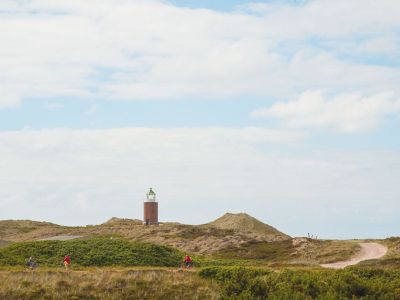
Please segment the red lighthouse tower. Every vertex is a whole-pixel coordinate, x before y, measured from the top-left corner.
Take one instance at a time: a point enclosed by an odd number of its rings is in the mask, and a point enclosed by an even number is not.
[[[151,187],[150,189],[146,196],[146,200],[144,202],[144,224],[147,225],[158,225],[158,203],[156,200],[156,195],[154,191],[153,191]]]

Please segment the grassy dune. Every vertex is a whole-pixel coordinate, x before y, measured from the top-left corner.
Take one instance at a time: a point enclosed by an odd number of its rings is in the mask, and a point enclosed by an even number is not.
[[[113,218],[103,224],[74,227],[62,226],[45,222],[38,222],[26,220],[10,220],[0,221],[0,240],[15,242],[30,241],[50,238],[61,235],[68,235],[90,237],[109,235],[118,236],[130,240],[140,241],[169,246],[188,252],[200,254],[210,254],[223,248],[254,240],[261,241],[273,241],[285,239],[289,239],[290,237],[280,232],[274,228],[255,219],[250,216],[243,214],[227,214],[213,222],[202,225],[187,225],[175,223],[163,223],[158,226],[143,226],[141,221],[136,220]]]
[[[176,267],[180,261],[183,254],[177,250],[169,247],[137,242],[133,242],[122,239],[98,238],[93,239],[65,241],[41,241],[20,243],[16,243],[0,249],[0,265],[7,266],[24,266],[28,257],[34,256],[40,266],[60,266],[63,258],[67,254],[71,256],[74,265],[87,266],[167,266]]]
[[[313,264],[333,262],[348,259],[358,252],[360,248],[357,242],[349,241],[338,241],[332,240],[328,241],[316,240],[302,238],[298,244],[293,240],[289,240],[277,241],[272,243],[256,241],[241,244],[223,249],[214,254],[215,257],[229,259],[251,259],[264,260],[264,264],[273,263],[292,263]]]

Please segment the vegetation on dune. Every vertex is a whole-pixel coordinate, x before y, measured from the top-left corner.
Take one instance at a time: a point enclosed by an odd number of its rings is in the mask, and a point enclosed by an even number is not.
[[[89,225],[81,227],[73,227],[61,226],[49,223],[28,221],[0,221],[0,240],[5,240],[15,242],[38,240],[51,238],[55,239],[59,236],[80,236],[89,237],[109,235],[117,235],[126,239],[141,241],[169,246],[188,252],[206,255],[211,254],[225,247],[248,242],[252,240],[263,241],[276,241],[291,238],[274,228],[255,219],[245,214],[226,214],[226,215],[209,224],[201,225],[187,225],[175,223],[161,223],[160,226],[143,226],[142,221],[136,220],[113,218],[103,224],[97,225]]]
[[[400,237],[393,237],[380,241],[387,246],[389,250],[386,256],[387,258],[400,259]]]
[[[212,267],[202,269],[199,274],[203,278],[213,279],[221,285],[221,299],[333,299],[400,299],[400,271],[396,270],[363,269],[357,268],[353,268],[342,270],[317,270],[287,269],[279,271],[238,267]]]
[[[348,259],[358,252],[360,248],[357,242],[345,241],[326,241],[301,238],[303,239],[288,240],[269,242],[253,240],[239,245],[233,245],[220,250],[214,254],[214,257],[228,259],[249,259],[264,260],[264,263],[289,262],[293,263],[310,264],[334,262]],[[300,241],[302,243],[296,244]]]
[[[204,226],[209,226],[214,227],[220,229],[226,229],[233,230],[244,233],[249,232],[269,236],[274,236],[278,239],[287,239],[291,237],[279,231],[275,228],[258,220],[255,218],[245,213],[241,213],[235,214],[231,213],[227,213],[221,217],[210,223],[203,225]]]
[[[395,269],[399,270],[400,268],[400,258],[385,258],[381,259],[377,259],[364,261],[359,263],[357,266],[361,268],[367,268],[386,269]]]
[[[38,229],[41,228],[54,228],[61,227],[61,226],[54,224],[46,222],[39,222],[27,220],[4,220],[0,221],[0,235],[11,234],[25,234]]]
[[[206,227],[190,225],[177,225],[177,226],[180,230],[179,232],[175,234],[175,236],[181,238],[189,240],[193,240],[197,238],[205,236],[209,237],[213,236],[211,237],[223,238],[227,236],[231,236],[235,235],[235,233],[233,229],[221,229],[213,227]]]
[[[93,238],[95,239],[63,241],[40,241],[34,242],[16,243],[0,249],[0,265],[24,265],[28,257],[35,256],[39,265],[52,266],[60,266],[63,258],[67,254],[71,256],[74,265],[87,266],[177,266],[182,256],[180,252],[173,248],[146,243],[132,242],[117,238]]]
[[[4,247],[10,244],[10,242],[6,241],[0,240],[0,247]]]
[[[293,239],[270,226],[246,214],[227,214],[212,222],[202,225],[187,225],[175,223],[163,223],[158,226],[143,226],[142,221],[137,220],[113,218],[101,225],[90,225],[83,227],[69,227],[56,225],[51,223],[28,221],[0,221],[0,244],[0,248],[10,242],[2,242],[1,240],[13,242],[30,241],[44,239],[56,239],[61,236],[80,236],[91,239],[108,235],[117,236],[123,239],[172,247],[186,253],[191,253],[198,256],[202,265],[227,265],[238,264],[243,265],[266,264],[271,266],[282,265],[307,265],[311,266],[322,263],[329,263],[349,259],[361,249],[357,241],[319,240],[302,237]],[[389,251],[385,258],[374,263],[374,265],[394,263],[398,265],[400,260],[400,238],[395,238],[378,241],[388,246]],[[202,256],[206,256],[203,260]]]
[[[297,257],[301,259],[305,259],[309,261],[313,261],[317,263],[328,263],[350,259],[353,256],[360,251],[360,244],[356,241],[327,240],[305,239],[308,241],[304,244],[297,245],[296,250]]]
[[[214,255],[219,258],[234,259],[264,259],[270,262],[280,260],[288,260],[291,258],[291,254],[295,251],[291,240],[286,240],[284,241],[279,241],[271,243],[267,242],[252,241],[238,246],[226,248],[221,250]]]
[[[76,272],[48,271],[45,270],[32,272],[0,272],[0,299],[122,299],[219,299],[218,286],[211,281],[200,278],[194,273],[190,272],[172,272],[161,270],[127,270],[119,271],[107,269],[100,270],[89,270]]]

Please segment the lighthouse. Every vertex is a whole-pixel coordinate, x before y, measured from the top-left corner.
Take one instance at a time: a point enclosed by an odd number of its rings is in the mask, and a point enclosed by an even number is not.
[[[156,195],[152,188],[151,187],[149,191],[146,195],[146,198],[144,202],[144,224],[147,225],[158,225],[158,203],[156,200]]]

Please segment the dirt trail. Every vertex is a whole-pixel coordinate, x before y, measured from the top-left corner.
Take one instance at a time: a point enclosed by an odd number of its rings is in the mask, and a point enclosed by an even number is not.
[[[325,268],[341,269],[351,265],[354,265],[360,262],[365,260],[376,259],[383,257],[387,252],[388,251],[387,247],[381,244],[370,242],[366,243],[360,243],[361,248],[360,252],[351,259],[346,261],[335,262],[335,263],[324,264],[320,265]]]
[[[72,235],[68,236],[64,235],[58,235],[60,236],[55,236],[42,239],[39,239],[39,241],[66,241],[75,239],[82,238],[82,236],[76,236]]]

